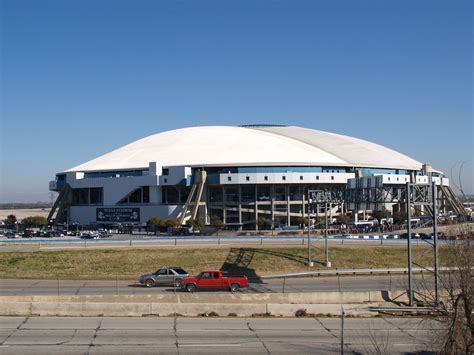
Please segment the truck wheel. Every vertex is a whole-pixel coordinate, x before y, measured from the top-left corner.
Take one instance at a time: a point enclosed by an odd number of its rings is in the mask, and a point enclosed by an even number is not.
[[[153,287],[155,284],[154,280],[150,279],[147,279],[145,282],[145,286],[148,287]]]
[[[189,292],[194,292],[196,290],[196,286],[193,284],[190,284],[186,285],[186,290]]]
[[[237,292],[240,288],[239,284],[234,284],[236,283],[232,284],[231,283],[230,290],[232,292]]]

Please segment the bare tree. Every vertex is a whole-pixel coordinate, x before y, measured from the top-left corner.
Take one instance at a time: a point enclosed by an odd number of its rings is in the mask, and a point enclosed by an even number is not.
[[[440,292],[441,296],[439,304],[437,304],[431,287],[424,287],[423,292],[418,295],[426,306],[433,308],[434,312],[426,318],[437,319],[442,326],[440,331],[436,335],[436,342],[442,354],[472,354],[474,350],[473,342],[474,338],[473,308],[474,304],[474,248],[472,242],[472,234],[468,225],[460,225],[453,228],[449,233],[452,237],[443,248],[445,256],[445,266],[449,266],[452,270],[440,274]]]

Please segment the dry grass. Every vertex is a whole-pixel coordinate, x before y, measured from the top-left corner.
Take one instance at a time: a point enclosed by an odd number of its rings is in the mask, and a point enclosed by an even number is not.
[[[37,251],[13,251],[0,253],[0,278],[15,278],[50,279],[58,277],[72,279],[103,279],[112,278],[129,279],[163,266],[180,266],[192,273],[196,273],[205,268],[214,268],[219,269],[223,264],[231,251],[238,254],[240,250],[235,248],[224,248],[190,249],[173,249],[81,250]],[[373,246],[356,248],[330,247],[330,259],[334,268],[401,267],[406,267],[406,249],[402,247],[380,247]],[[259,275],[305,271],[309,271],[305,263],[307,255],[307,248],[303,247],[273,248],[242,248],[244,255],[251,257],[247,268],[254,270]],[[414,260],[420,264],[431,265],[432,255],[430,248],[414,248]],[[317,264],[323,261],[323,250],[313,248],[313,258],[316,264],[316,268],[324,268]]]

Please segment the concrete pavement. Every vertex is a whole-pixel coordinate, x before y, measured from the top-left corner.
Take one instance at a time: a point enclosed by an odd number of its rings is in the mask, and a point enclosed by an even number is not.
[[[174,291],[172,287],[159,287],[147,288],[142,286],[135,280],[45,280],[1,279],[0,284],[0,296],[31,295],[128,295],[139,295],[163,293],[169,293]],[[367,275],[365,276],[324,276],[308,278],[268,279],[251,283],[249,289],[241,291],[246,293],[305,292],[350,291],[398,290],[407,288],[407,275]],[[423,285],[427,287],[432,287],[434,281],[432,275],[414,275],[415,285]],[[226,290],[219,293],[228,293]]]
[[[209,318],[130,318],[85,317],[81,318],[55,317],[0,317],[0,354],[158,354],[185,354],[189,353],[218,354],[224,353],[273,354],[288,353],[307,354],[311,353],[326,354],[340,352],[341,344],[341,320],[329,318],[306,318],[302,319],[272,318],[219,319]],[[385,353],[401,353],[432,350],[433,342],[439,330],[439,324],[412,318],[362,319],[346,318],[344,328],[344,351],[348,353],[376,353],[377,346]]]

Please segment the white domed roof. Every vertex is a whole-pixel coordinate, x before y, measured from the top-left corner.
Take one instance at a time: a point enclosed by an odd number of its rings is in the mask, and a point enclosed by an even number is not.
[[[153,135],[134,142],[73,168],[67,171],[97,171],[147,168],[150,161],[162,166],[285,166],[335,166],[385,168],[415,170],[421,169],[421,163],[391,149],[360,139],[316,130],[290,126],[205,126],[172,130]]]

